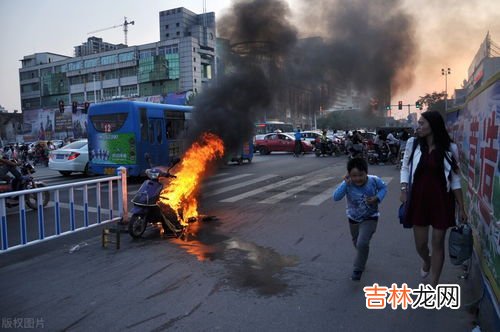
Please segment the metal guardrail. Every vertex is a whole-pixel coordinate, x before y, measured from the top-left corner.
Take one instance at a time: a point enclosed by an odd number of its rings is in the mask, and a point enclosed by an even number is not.
[[[0,194],[0,237],[1,243],[0,254],[53,239],[59,237],[122,219],[127,223],[128,216],[127,193],[127,175],[126,168],[121,167],[117,169],[117,175],[109,177],[33,189]],[[14,223],[9,223],[6,198],[19,197],[19,214],[15,215],[19,217],[19,244],[9,247],[9,224],[13,227]],[[38,228],[38,238],[34,240],[28,240],[27,214],[25,198],[26,194],[37,194],[37,215],[36,220]],[[44,217],[44,213],[52,207],[43,207],[43,192],[53,193],[52,198],[54,204],[53,233],[49,235],[46,232],[47,221]],[[83,226],[77,227],[76,217],[75,188],[82,188]],[[96,195],[95,206],[89,206],[89,185],[96,185],[95,190]],[[102,184],[107,184],[108,192],[108,201],[107,207],[103,207],[101,194]],[[69,225],[62,224],[61,211],[62,207],[69,209]],[[66,208],[60,200],[60,194],[62,190],[67,190],[69,194],[68,204]],[[114,203],[113,190],[116,182],[118,211],[113,210]],[[97,221],[93,224],[89,218],[89,213],[94,213]],[[63,232],[63,226],[69,226],[69,230]],[[114,217],[114,212],[118,212],[118,216]]]

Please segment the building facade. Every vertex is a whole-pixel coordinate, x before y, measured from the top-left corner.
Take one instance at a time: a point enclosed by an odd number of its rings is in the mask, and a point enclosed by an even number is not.
[[[215,76],[215,13],[197,15],[182,7],[160,12],[160,38],[158,42],[109,50],[99,47],[91,49],[96,52],[89,54],[81,49],[81,56],[71,57],[50,53],[38,53],[26,56],[21,60],[22,66],[19,70],[22,111],[51,108],[56,108],[61,100],[68,106],[74,101],[81,104],[87,101],[92,103],[112,100],[118,98],[140,98],[180,92],[191,91],[196,94]]]
[[[82,43],[82,45],[76,46],[74,48],[74,57],[78,57],[95,54],[127,47],[127,45],[123,44],[115,44],[104,42],[102,38],[94,37],[88,37],[87,42]]]

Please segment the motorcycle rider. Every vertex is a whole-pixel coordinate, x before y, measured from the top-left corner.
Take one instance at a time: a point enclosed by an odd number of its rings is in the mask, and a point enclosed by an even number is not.
[[[327,132],[324,128],[320,137],[320,148],[321,154],[325,155],[327,154],[328,140],[327,136]]]
[[[387,142],[389,146],[391,153],[395,155],[398,155],[399,149],[399,145],[400,143],[398,139],[394,136],[392,132],[390,132],[387,136]]]
[[[9,173],[15,178],[13,179],[12,180],[12,190],[15,191],[19,190],[21,188],[19,188],[22,182],[22,175],[17,168],[18,164],[14,161],[9,160],[4,157],[0,159],[0,178],[9,178],[11,177],[7,174]]]
[[[356,130],[353,130],[351,141],[352,145],[350,153],[351,151],[351,157],[362,157],[363,151],[363,138],[360,132]]]

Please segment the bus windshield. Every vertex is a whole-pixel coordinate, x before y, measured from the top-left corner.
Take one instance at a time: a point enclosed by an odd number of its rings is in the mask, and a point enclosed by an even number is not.
[[[94,127],[97,132],[105,132],[109,133],[114,132],[122,128],[128,116],[128,113],[115,113],[113,114],[104,114],[92,115],[89,117],[90,121]]]

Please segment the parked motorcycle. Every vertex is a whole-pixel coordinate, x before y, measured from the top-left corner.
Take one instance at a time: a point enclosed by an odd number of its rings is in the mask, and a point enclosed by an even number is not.
[[[25,190],[39,188],[48,186],[44,182],[35,180],[32,174],[36,172],[35,168],[29,162],[25,162],[18,167],[18,168],[22,176],[22,179],[20,185],[18,185],[18,190]],[[0,179],[0,193],[10,192],[14,191],[12,184],[13,178],[8,176]],[[38,210],[38,195],[35,193],[31,194],[26,194],[25,199],[26,205],[30,208],[34,210]],[[13,207],[19,205],[19,196],[15,196],[5,203],[7,207]],[[42,194],[42,206],[45,207],[48,203],[50,199],[50,195],[48,191],[44,191]]]
[[[134,238],[140,238],[144,232],[148,224],[153,224],[161,221],[163,231],[172,233],[178,237],[182,232],[184,228],[179,222],[174,210],[162,209],[157,204],[160,194],[164,187],[169,185],[171,179],[176,177],[169,172],[180,160],[176,160],[171,167],[164,171],[160,168],[151,168],[146,170],[147,180],[145,180],[131,201],[134,206],[131,211],[132,215],[129,221],[128,230],[129,234]]]
[[[330,140],[326,141],[328,142],[321,142],[319,141],[315,142],[315,147],[314,151],[316,156],[319,157],[323,155],[327,156],[325,155],[331,156],[335,153],[335,156],[340,156],[341,152],[337,144],[335,144]]]

